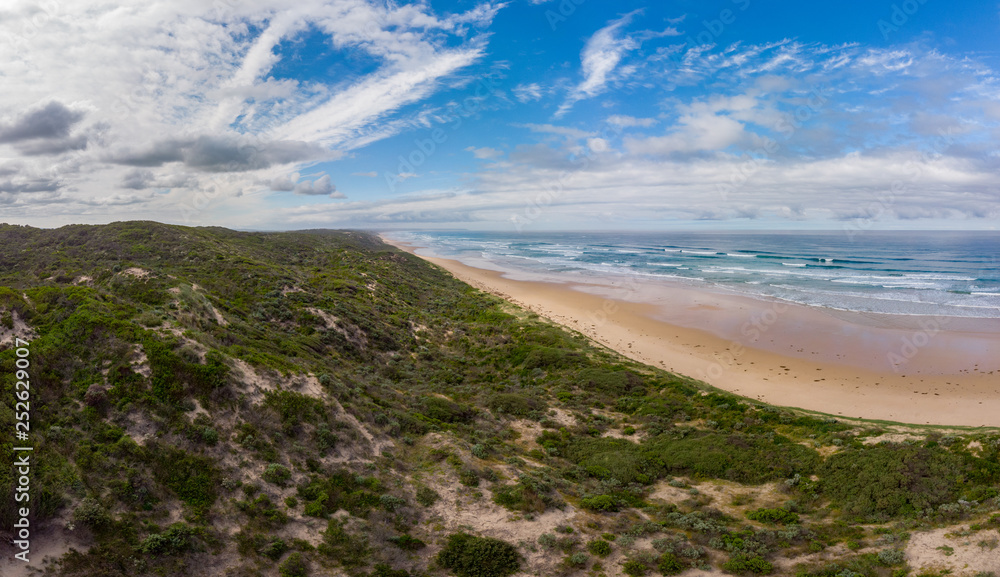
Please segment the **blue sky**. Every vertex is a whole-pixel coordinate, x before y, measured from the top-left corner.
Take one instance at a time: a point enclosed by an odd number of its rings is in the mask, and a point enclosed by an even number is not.
[[[345,227],[389,229],[450,228],[503,230],[729,228],[995,229],[1000,212],[1000,82],[997,77],[1000,4],[933,1],[812,3],[752,0],[661,2],[566,0],[367,2],[363,0],[305,0],[290,8],[278,0],[152,1],[76,6],[15,0],[0,8],[0,42],[15,56],[0,62],[0,220],[41,226],[134,219],[254,229]]]

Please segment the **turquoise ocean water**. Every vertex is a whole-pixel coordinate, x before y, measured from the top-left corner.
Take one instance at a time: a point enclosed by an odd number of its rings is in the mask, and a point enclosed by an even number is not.
[[[391,232],[390,237],[426,247],[435,255],[459,260],[469,265],[547,278],[577,279],[629,277],[635,279],[661,280],[832,309],[891,314],[1000,318],[1000,232],[869,232],[852,236],[843,232],[725,233],[691,232],[659,233],[569,233],[421,232]]]

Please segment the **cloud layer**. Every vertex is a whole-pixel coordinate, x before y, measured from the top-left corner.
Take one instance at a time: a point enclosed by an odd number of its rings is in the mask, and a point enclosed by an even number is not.
[[[451,14],[437,15],[425,4],[396,5],[360,0],[305,0],[294,3],[266,0],[205,2],[128,0],[105,6],[11,0],[0,12],[5,32],[0,41],[11,55],[0,61],[4,87],[0,97],[0,173],[12,173],[0,183],[6,218],[28,220],[62,214],[63,220],[87,220],[97,206],[111,206],[124,201],[116,190],[157,190],[130,209],[136,217],[178,212],[177,206],[202,204],[199,214],[229,199],[257,195],[276,197],[279,193],[342,198],[329,174],[276,191],[258,183],[297,168],[337,159],[354,149],[391,136],[411,125],[412,106],[445,87],[442,82],[483,57],[487,28],[502,5],[485,2]],[[365,54],[367,68],[332,77],[306,77],[278,69],[294,60],[302,43],[316,40],[335,54]]]
[[[542,23],[556,2],[504,3],[485,0],[473,3],[387,3],[370,0],[219,0],[127,0],[107,5],[10,0],[0,11],[0,42],[11,57],[0,60],[0,220],[46,225],[138,218],[268,229],[324,226],[521,228],[654,228],[680,223],[756,226],[840,225],[990,227],[1000,215],[1000,75],[976,54],[950,53],[928,37],[898,45],[828,44],[785,38],[696,45],[682,39],[704,32],[699,19],[645,9],[624,14],[605,4],[576,12],[565,28],[539,37],[521,18],[527,13]],[[501,28],[499,13],[520,10]]]

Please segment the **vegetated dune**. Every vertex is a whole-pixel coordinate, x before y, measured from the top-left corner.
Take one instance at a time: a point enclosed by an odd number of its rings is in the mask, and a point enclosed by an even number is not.
[[[852,576],[975,574],[995,568],[1000,437],[992,430],[938,430],[858,423],[774,408],[629,359],[456,280],[438,268],[358,232],[249,233],[135,222],[45,230],[0,225],[0,330],[30,340],[33,476],[31,565],[15,560],[9,539],[2,540],[4,577],[42,568],[51,575],[322,575],[411,576],[741,574]],[[14,351],[6,340],[0,349],[3,396],[0,428],[13,429]],[[10,501],[0,504],[0,529],[9,531],[17,512]],[[7,467],[0,469],[0,488],[10,494],[16,479]]]

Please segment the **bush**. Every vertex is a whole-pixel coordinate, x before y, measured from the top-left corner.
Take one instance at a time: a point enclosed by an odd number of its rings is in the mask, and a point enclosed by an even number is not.
[[[440,498],[440,496],[437,492],[430,488],[425,486],[420,486],[416,492],[416,499],[419,504],[425,507],[433,506]]]
[[[450,400],[439,397],[427,397],[422,400],[424,406],[423,413],[428,417],[446,423],[452,423],[467,422],[471,420],[475,417],[475,411],[469,406],[457,403]]]
[[[282,486],[291,479],[291,471],[286,467],[280,464],[274,463],[270,463],[265,469],[262,475],[263,480],[276,485]]]
[[[902,551],[895,549],[886,549],[878,552],[878,561],[884,565],[889,566],[902,564],[905,560],[905,555]]]
[[[583,369],[578,374],[583,389],[590,390],[596,390],[614,397],[621,397],[639,391],[644,388],[642,379],[637,375],[628,371],[612,371],[604,369]]]
[[[183,523],[176,523],[161,533],[155,533],[148,536],[141,542],[138,548],[142,553],[153,555],[166,555],[183,553],[193,548],[193,537],[197,534],[196,530]]]
[[[741,575],[751,574],[762,575],[770,574],[773,570],[773,565],[759,556],[751,556],[738,554],[733,556],[730,560],[723,564],[722,568],[727,571]]]
[[[532,369],[536,368],[545,369],[552,369],[567,368],[580,363],[585,359],[578,353],[552,347],[542,346],[536,346],[529,351],[524,358],[523,365],[525,369]]]
[[[545,549],[554,549],[557,545],[558,542],[555,536],[550,533],[543,533],[537,538],[537,542]]]
[[[661,435],[641,444],[623,439],[563,436],[546,430],[537,440],[544,448],[556,448],[561,455],[581,466],[589,475],[603,479],[614,478],[623,483],[644,482],[670,475],[689,475],[700,478],[726,479],[746,484],[755,484],[792,477],[796,473],[811,474],[819,460],[818,452],[776,435],[772,440],[764,436],[694,432],[683,436]]]
[[[601,538],[596,540],[593,540],[587,543],[587,549],[593,554],[602,558],[607,557],[612,551],[611,544]]]
[[[799,519],[798,515],[785,509],[776,508],[772,509],[762,508],[757,509],[746,513],[747,518],[753,520],[769,524],[791,524],[798,523]]]
[[[542,513],[546,508],[546,503],[534,488],[522,482],[514,485],[493,486],[493,501],[498,504],[508,509],[516,511]]]
[[[406,505],[406,500],[397,496],[389,495],[380,495],[379,500],[380,504],[386,511],[393,512],[401,507]]]
[[[391,537],[387,540],[403,550],[414,551],[423,548],[427,545],[421,540],[413,537],[408,534],[404,534],[399,536]]]
[[[261,547],[258,552],[263,556],[276,561],[290,548],[286,542],[280,538],[274,538]]]
[[[300,553],[296,552],[290,555],[279,567],[279,574],[283,577],[306,577],[308,574],[308,567],[306,561]]]
[[[677,557],[674,553],[668,552],[661,555],[658,561],[658,569],[662,575],[676,575],[680,573],[685,569],[685,565]]]
[[[519,393],[501,393],[493,396],[487,402],[487,406],[496,414],[503,414],[524,417],[529,415],[534,412],[540,411],[545,408],[543,404],[532,398]]]
[[[503,541],[492,538],[483,538],[463,533],[456,533],[449,536],[447,543],[436,558],[439,565],[452,571],[459,577],[506,577],[515,573],[520,569],[520,557],[515,547]]]
[[[74,511],[73,515],[75,520],[92,528],[100,528],[109,524],[112,520],[110,515],[106,509],[95,499],[89,497],[82,500],[80,504]]]
[[[887,443],[870,447],[845,449],[829,457],[819,470],[823,493],[841,507],[843,512],[866,520],[879,521],[902,515],[911,515],[919,511],[956,501],[963,483],[985,476],[994,478],[989,465],[985,460],[966,455],[955,454],[939,447],[930,447]]]
[[[608,495],[596,495],[598,496],[586,497],[580,500],[581,507],[591,510],[605,512],[617,511],[619,508],[618,504],[614,498]]]
[[[648,569],[645,564],[637,560],[628,560],[623,564],[622,569],[625,574],[631,577],[640,577],[646,574]]]
[[[198,455],[194,455],[173,447],[165,448],[150,442],[145,448],[154,458],[154,476],[170,489],[200,517],[206,513],[215,501],[219,478],[212,459]]]
[[[210,427],[205,427],[201,432],[202,441],[208,445],[212,446],[216,445],[219,439],[219,434],[214,428]]]
[[[394,569],[388,564],[381,563],[375,565],[374,569],[370,576],[371,577],[411,577],[408,571],[401,569]]]

